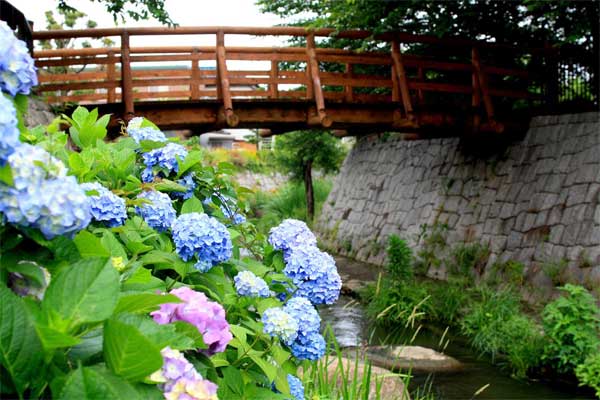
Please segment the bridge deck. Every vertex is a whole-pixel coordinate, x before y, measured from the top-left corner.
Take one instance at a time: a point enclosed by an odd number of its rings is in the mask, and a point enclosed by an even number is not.
[[[386,130],[399,130],[441,135],[488,131],[505,132],[515,111],[538,106],[545,100],[542,95],[553,91],[542,73],[549,53],[542,49],[524,49],[491,43],[400,34],[388,34],[374,37],[363,31],[336,32],[327,29],[307,30],[300,28],[179,27],[175,28],[123,28],[33,32],[34,40],[81,38],[113,38],[121,42],[118,47],[42,50],[34,53],[41,83],[37,91],[51,103],[63,104],[70,102],[96,106],[125,120],[134,115],[145,115],[164,128],[210,129],[224,127],[270,128],[276,133],[311,127],[346,129],[350,134]],[[303,47],[245,47],[225,45],[225,38],[233,35],[297,36],[307,44]],[[176,41],[187,35],[212,37],[215,45],[130,47],[131,38],[149,35],[176,36]],[[331,36],[350,41],[369,37],[384,50],[358,51],[319,47],[315,38]],[[535,70],[517,68],[519,57],[530,56]],[[423,55],[405,53],[411,49]]]

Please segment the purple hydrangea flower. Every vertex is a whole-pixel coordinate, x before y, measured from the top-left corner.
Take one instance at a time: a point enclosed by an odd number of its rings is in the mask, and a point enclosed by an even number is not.
[[[160,174],[166,177],[172,173],[176,174],[178,171],[178,163],[177,158],[184,160],[188,153],[187,149],[183,146],[175,143],[168,143],[167,145],[161,148],[155,149],[143,154],[143,160],[146,167],[142,174],[142,180],[147,183],[152,182],[157,175]],[[160,171],[155,172],[155,168]]]
[[[148,141],[163,142],[167,141],[167,139],[163,132],[152,127],[137,127],[131,123],[138,118],[135,118],[130,121],[128,125],[127,132],[138,144],[142,141]]]
[[[187,189],[186,192],[178,192],[174,191],[170,193],[172,197],[176,198],[180,198],[186,200],[192,197],[197,186],[196,182],[194,180],[194,173],[185,174],[181,179],[177,180],[178,184],[183,186]]]
[[[39,270],[42,272],[43,280],[42,282],[38,282],[28,277],[16,272],[10,272],[8,276],[8,285],[14,293],[22,297],[33,297],[39,300],[42,300],[46,290],[51,280],[51,276],[47,269],[38,265]],[[34,261],[27,261],[27,263],[37,265]]]
[[[35,86],[38,82],[36,69],[32,58],[25,43],[15,37],[13,31],[4,21],[0,21],[0,88],[12,96],[19,94],[30,94],[31,87]]]
[[[5,165],[9,155],[13,153],[15,148],[20,145],[19,136],[19,132],[17,128],[17,120],[16,111],[11,101],[4,97],[4,95],[0,94],[0,166]]]
[[[283,251],[285,256],[291,249],[299,248],[316,247],[317,241],[314,235],[303,221],[292,219],[286,219],[279,225],[271,229],[268,240],[269,242],[275,249]]]
[[[301,297],[292,297],[285,305],[283,309],[295,319],[297,320],[299,328],[298,331],[298,338],[306,338],[313,333],[318,333],[320,328],[321,319],[317,311],[308,299]]]
[[[290,394],[292,395],[293,399],[294,400],[303,400],[305,399],[304,392],[304,388],[301,380],[295,376],[288,373],[287,378],[288,383],[290,390]]]
[[[85,183],[80,186],[86,191],[95,191],[98,193],[90,196],[90,209],[93,219],[100,222],[104,222],[109,227],[114,227],[121,226],[127,218],[125,200],[116,195],[100,184],[95,182],[91,183]]]
[[[176,213],[169,196],[163,193],[155,191],[147,191],[138,195],[138,199],[144,199],[149,201],[150,203],[143,204],[135,208],[136,212],[145,220],[148,225],[159,232],[165,232],[171,225],[176,217]]]
[[[154,321],[160,324],[166,324],[177,321],[182,321],[187,322],[195,326],[202,335],[205,343],[209,346],[206,352],[210,355],[224,351],[227,345],[232,338],[228,323],[225,318],[225,311],[220,304],[208,300],[204,293],[198,292],[186,287],[180,287],[169,292],[184,301],[183,303],[172,303],[162,304],[159,310],[151,313]]]
[[[166,347],[161,352],[163,359],[163,364],[162,368],[151,375],[148,379],[159,383],[159,387],[164,393],[166,399],[196,399],[217,400],[216,393],[218,387],[213,383],[202,378],[201,374],[197,372],[193,365],[186,359],[181,352]]]
[[[269,287],[265,281],[250,271],[240,271],[234,278],[234,282],[237,293],[241,296],[256,297],[270,297],[270,292]]]
[[[214,218],[205,214],[195,213],[181,214],[172,224],[173,237],[178,255],[185,261],[195,258],[198,262],[196,266],[202,273],[211,267],[227,260],[232,256],[232,242],[227,228]]]
[[[308,360],[315,361],[321,358],[325,354],[326,348],[326,343],[324,337],[318,333],[313,333],[308,336],[303,338],[299,338],[291,344],[291,349],[293,356],[300,360]]]
[[[264,332],[274,337],[276,336],[286,344],[291,345],[296,340],[298,333],[298,322],[288,313],[281,307],[276,307],[265,310],[262,316],[262,321],[264,325]]]

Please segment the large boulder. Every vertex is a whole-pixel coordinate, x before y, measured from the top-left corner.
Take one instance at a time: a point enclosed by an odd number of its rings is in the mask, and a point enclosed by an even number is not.
[[[397,374],[393,373],[386,369],[375,366],[371,366],[371,372],[369,392],[369,399],[373,399],[377,398],[377,390],[378,382],[381,382],[379,394],[381,400],[410,400],[410,397],[401,377]],[[364,375],[368,368],[364,362],[349,358],[341,357],[328,360],[327,371],[329,381],[336,384],[337,388],[341,388],[344,381],[354,380],[355,370],[358,383],[362,382]]]
[[[367,359],[374,365],[389,369],[393,371],[402,370],[409,370],[423,372],[446,372],[459,370],[463,368],[463,364],[454,358],[431,349],[419,346],[369,346],[363,350]]]

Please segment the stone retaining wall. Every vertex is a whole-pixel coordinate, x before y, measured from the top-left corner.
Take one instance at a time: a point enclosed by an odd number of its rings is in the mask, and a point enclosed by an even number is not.
[[[398,234],[415,246],[422,224],[448,224],[447,238],[448,244],[475,241],[488,245],[491,251],[486,269],[495,262],[513,259],[524,262],[533,280],[543,263],[565,259],[568,266],[568,280],[600,284],[600,113],[577,114],[534,118],[528,132],[522,140],[496,150],[495,154],[486,157],[470,155],[456,138],[413,141],[370,139],[360,139],[345,161],[317,223],[317,229],[326,245],[342,254],[367,262],[380,265],[385,263],[385,245],[390,234]]]

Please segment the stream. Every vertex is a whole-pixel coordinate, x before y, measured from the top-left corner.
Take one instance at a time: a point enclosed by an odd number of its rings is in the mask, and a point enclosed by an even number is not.
[[[466,367],[458,372],[415,373],[408,388],[412,392],[429,387],[434,399],[590,399],[589,395],[579,393],[572,387],[564,387],[546,382],[522,381],[511,378],[508,372],[493,364],[486,357],[479,357],[462,338],[447,334],[446,338],[450,339],[447,345],[440,343],[445,327],[422,328],[415,336],[415,328],[393,330],[374,327],[365,317],[363,306],[350,296],[341,296],[336,305],[321,307],[320,312],[324,325],[330,325],[341,348],[364,344],[381,345],[403,345],[409,344],[431,348],[451,356],[462,362]],[[335,257],[341,272],[354,278],[352,271],[358,269],[360,263]],[[368,279],[367,271],[373,267],[363,263],[360,273],[360,279]],[[485,385],[490,385],[475,397],[474,394]]]

